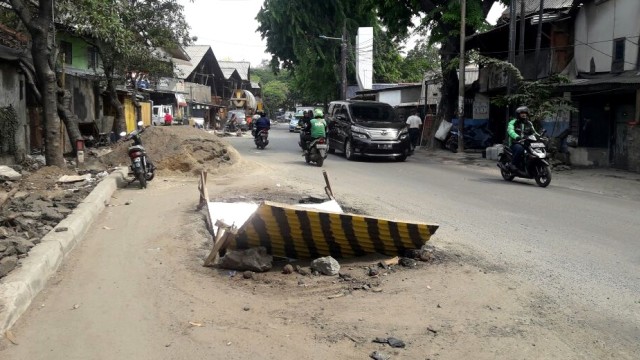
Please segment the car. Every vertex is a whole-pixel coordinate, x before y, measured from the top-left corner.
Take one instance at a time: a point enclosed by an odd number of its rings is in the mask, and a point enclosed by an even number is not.
[[[391,157],[404,162],[411,153],[411,147],[407,125],[403,120],[396,116],[394,109],[388,104],[383,102],[371,101],[344,100],[331,102],[327,113],[328,127],[329,152],[342,151],[348,160],[354,160],[357,156],[372,157]]]
[[[299,123],[299,119],[296,117],[292,117],[289,122],[289,132],[299,132],[301,129],[301,127]]]

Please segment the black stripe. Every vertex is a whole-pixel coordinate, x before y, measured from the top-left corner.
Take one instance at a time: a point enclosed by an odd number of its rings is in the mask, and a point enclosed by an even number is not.
[[[429,230],[430,235],[433,235],[439,227],[439,225],[427,225],[427,226]]]
[[[331,229],[331,219],[330,214],[326,213],[318,213],[319,218],[322,231],[323,231],[324,238],[329,248],[330,255],[336,258],[342,258],[342,253],[340,245],[336,241]]]
[[[364,250],[362,248],[358,242],[353,225],[352,217],[347,215],[341,215],[340,216],[342,228],[345,236],[351,247],[355,256],[361,256],[365,254]]]
[[[320,257],[315,243],[313,238],[310,220],[309,217],[310,216],[309,212],[300,210],[295,211],[301,227],[302,236],[305,243],[308,249],[310,256],[314,259]]]
[[[367,228],[368,232],[370,238],[373,243],[375,251],[380,254],[384,254],[385,250],[384,244],[380,238],[380,233],[378,224],[378,220],[374,218],[364,218],[367,224]]]
[[[235,248],[238,249],[247,249],[249,248],[248,241],[248,237],[246,233],[246,231],[242,231],[236,235],[235,240]],[[229,247],[234,247],[233,245],[229,245]]]
[[[272,215],[273,215],[279,227],[281,236],[284,242],[285,255],[290,258],[297,258],[297,255],[293,239],[291,235],[291,229],[284,209],[279,207],[271,206]]]
[[[417,224],[414,224],[408,223],[407,226],[410,238],[415,248],[421,248],[424,243],[426,239],[423,240],[420,234],[419,228]]]
[[[401,239],[401,236],[399,232],[398,225],[396,222],[391,222],[391,220],[388,224],[391,236],[397,252],[396,254],[398,255],[402,255],[403,256],[405,252],[405,247]],[[386,255],[390,255],[392,254],[388,254]]]
[[[272,254],[272,245],[269,234],[268,235],[266,224],[264,220],[257,214],[252,217],[251,222],[258,236],[260,243],[260,245],[266,248],[268,254]]]

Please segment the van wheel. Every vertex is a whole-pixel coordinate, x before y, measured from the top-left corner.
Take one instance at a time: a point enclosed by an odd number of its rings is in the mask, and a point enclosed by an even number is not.
[[[353,152],[353,149],[352,144],[350,139],[347,139],[345,145],[344,151],[345,157],[348,160],[354,160],[355,156]]]

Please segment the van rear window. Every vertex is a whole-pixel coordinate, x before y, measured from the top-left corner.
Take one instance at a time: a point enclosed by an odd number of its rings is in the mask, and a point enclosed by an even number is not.
[[[351,104],[350,108],[353,119],[357,122],[396,122],[401,121],[396,118],[393,108],[391,106],[383,104]]]

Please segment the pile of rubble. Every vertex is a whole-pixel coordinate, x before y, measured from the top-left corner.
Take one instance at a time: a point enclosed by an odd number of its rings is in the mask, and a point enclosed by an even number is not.
[[[29,163],[14,167],[0,166],[0,279],[19,265],[19,260],[27,256],[30,249],[34,246],[61,221],[87,196],[99,181],[108,172],[79,174],[74,169],[64,169],[56,167],[41,167],[36,160]]]

